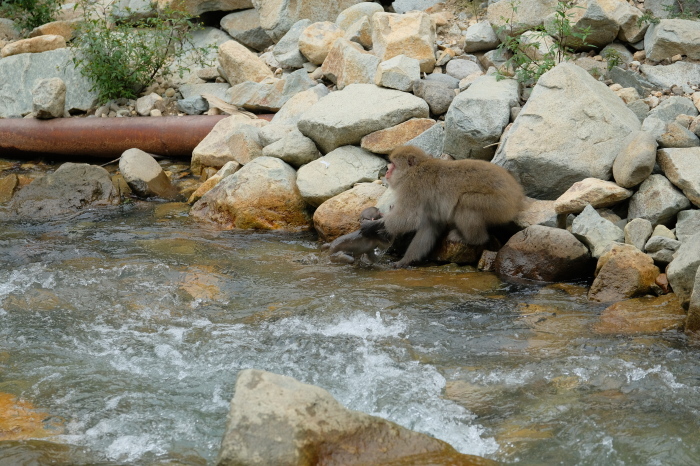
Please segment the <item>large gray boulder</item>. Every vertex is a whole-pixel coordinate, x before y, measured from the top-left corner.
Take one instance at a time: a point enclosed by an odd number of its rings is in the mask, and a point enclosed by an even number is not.
[[[341,91],[334,92],[323,98],[303,114],[298,123],[299,130],[306,136],[314,140],[323,152],[327,153],[340,146],[352,144],[359,144],[362,137],[375,131],[396,125],[411,118],[427,118],[429,114],[428,105],[424,100],[403,92],[378,87],[372,84],[351,84]]]
[[[650,25],[644,37],[644,46],[647,58],[653,60],[660,60],[671,57],[678,54],[687,56],[690,59],[700,60],[700,34],[697,21],[686,20],[682,19],[662,19],[658,23]]]
[[[656,118],[666,123],[674,122],[679,115],[687,115],[694,116],[698,115],[698,111],[690,98],[675,96],[671,96],[661,102],[648,113],[648,118]]]
[[[700,147],[694,147],[690,148],[668,149],[660,149],[657,156],[658,162],[667,178],[676,186],[681,189],[686,197],[696,206],[700,206]]]
[[[228,161],[235,161],[241,164],[245,164],[262,155],[262,146],[259,137],[259,128],[267,124],[265,120],[252,119],[237,113],[218,122],[210,132],[194,149],[192,154],[191,165],[192,172],[197,175],[201,173],[202,167],[213,167],[218,169],[224,166]]]
[[[504,35],[516,36],[527,30],[530,30],[543,25],[544,18],[555,11],[557,4],[556,0],[504,0],[488,4],[487,17],[495,32],[503,27],[501,34]]]
[[[167,8],[176,8],[189,14],[189,17],[196,17],[208,11],[231,11],[243,9],[247,9],[252,7],[251,0],[154,0],[160,10]]]
[[[564,39],[566,46],[578,49],[600,48],[611,43],[617,37],[620,26],[613,16],[611,6],[615,5],[618,1],[600,0],[589,0],[585,1],[572,2],[571,6],[565,13],[573,31],[578,32],[588,28],[590,32],[586,37],[585,43],[579,38],[569,35]],[[544,26],[548,34],[555,37],[558,31],[559,13],[550,13],[544,20]]]
[[[199,84],[203,81],[198,77],[198,72],[207,67],[203,65],[202,59],[206,63],[215,63],[218,58],[218,47],[233,38],[225,32],[217,28],[211,27],[205,27],[192,31],[191,40],[183,45],[184,54],[179,59],[174,61],[170,66],[171,75],[170,79],[177,84]]]
[[[177,189],[171,184],[170,180],[156,160],[149,154],[137,148],[132,148],[122,153],[119,162],[119,170],[125,180],[133,192],[142,197],[151,197],[155,196],[167,199],[172,199],[176,197],[177,193]]]
[[[220,69],[224,77],[232,86],[241,83],[248,81],[260,82],[267,78],[272,78],[273,74],[265,62],[254,53],[241,44],[233,40],[230,40],[220,45],[218,55]]]
[[[335,41],[322,66],[322,72],[327,79],[335,83],[338,90],[344,89],[347,85],[361,83],[368,84],[374,82],[380,60],[372,54],[366,51],[358,44],[341,37]]]
[[[487,51],[495,49],[500,42],[488,20],[483,20],[469,27],[465,33],[465,39],[464,52],[470,52]]]
[[[60,118],[64,116],[66,92],[67,90],[65,84],[61,78],[50,78],[48,79],[41,79],[37,80],[32,90],[33,104],[33,112],[37,118],[42,119]]]
[[[688,93],[692,92],[690,85],[700,82],[700,64],[683,61],[679,61],[670,65],[641,65],[640,70],[647,81],[658,88],[665,89],[669,89],[675,85],[681,86]]]
[[[302,115],[322,98],[329,94],[328,88],[322,84],[317,84],[316,86],[308,90],[299,93],[290,98],[273,117],[271,123],[283,125],[292,125],[296,126]]]
[[[510,109],[519,104],[518,95],[519,86],[516,80],[508,79],[498,81],[495,76],[484,76],[479,78],[466,90],[457,95],[448,110],[445,119],[445,137],[444,152],[457,159],[473,158],[485,160],[490,160],[496,151],[495,145],[499,140],[504,129],[510,121]]]
[[[33,107],[32,90],[37,79],[59,78],[63,80],[66,86],[65,111],[86,111],[94,105],[97,97],[96,93],[90,90],[93,86],[92,82],[80,74],[79,69],[75,67],[71,50],[64,48],[40,53],[28,53],[11,56],[0,60],[0,118],[18,118],[32,112]]]
[[[685,241],[681,245],[676,254],[674,259],[669,265],[666,271],[669,282],[683,307],[687,309],[692,291],[695,278],[700,262],[700,233],[697,233]]]
[[[695,334],[696,338],[700,329],[700,272],[696,272],[696,274],[692,293],[689,302],[688,313],[685,328],[686,334]]]
[[[293,24],[289,29],[279,40],[272,51],[274,57],[282,68],[289,69],[294,69],[301,68],[307,60],[302,54],[299,49],[299,40],[300,36],[305,29],[313,23],[308,19],[302,19]]]
[[[684,242],[698,232],[700,232],[700,210],[685,210],[678,213],[675,233],[679,241]]]
[[[356,183],[376,181],[384,171],[387,165],[385,160],[359,147],[353,146],[344,146],[336,149],[324,156],[304,165],[298,170],[297,185],[302,196],[309,204],[316,207],[331,198],[349,189]]]
[[[620,186],[626,188],[631,188],[641,183],[652,173],[656,159],[657,143],[653,135],[645,131],[639,131],[632,135],[629,142],[618,155],[614,160],[613,169],[613,174],[615,182]]]
[[[372,34],[373,52],[382,62],[401,54],[417,59],[420,64],[421,72],[431,73],[435,67],[436,59],[435,55],[436,27],[432,18],[426,13],[419,11],[415,11],[405,14],[383,13],[375,13],[372,17]]]
[[[95,165],[71,163],[64,163],[53,173],[37,178],[30,184],[19,191],[13,198],[10,204],[10,211],[24,218],[31,219],[47,219],[74,214],[82,210],[98,206],[112,205],[118,203],[119,197],[108,172],[103,168]]]
[[[303,19],[307,19],[312,22],[335,21],[340,13],[351,6],[361,2],[361,0],[339,0],[331,2],[323,0],[252,0],[253,5],[259,14],[261,26],[275,42],[279,41],[289,30],[294,24]]]
[[[588,205],[574,220],[572,225],[571,232],[583,243],[588,246],[592,256],[598,259],[612,243],[624,243],[625,237],[623,230],[610,221],[602,217],[598,213],[592,206]]]
[[[641,251],[644,251],[646,243],[651,236],[653,231],[653,226],[649,220],[642,218],[634,218],[625,225],[624,230],[626,244],[631,244]]]
[[[641,125],[637,117],[616,94],[581,68],[571,63],[562,63],[542,76],[512,127],[506,134],[492,162],[507,168],[521,182],[528,196],[543,199],[555,199],[576,182],[591,177],[606,180],[610,179],[615,158],[629,142],[630,134],[638,130]]]
[[[263,148],[262,155],[266,156],[279,158],[294,167],[297,168],[319,158],[321,155],[313,141],[300,133],[298,130],[294,129],[282,137],[278,140]]]
[[[267,79],[262,82],[247,81],[233,86],[226,91],[226,100],[234,105],[248,110],[266,112],[277,112],[290,98],[299,93],[315,87],[318,83],[310,78],[306,70],[300,69],[288,75],[283,79]]]
[[[252,8],[245,10],[233,12],[223,17],[220,21],[221,27],[234,39],[240,43],[254,50],[262,51],[274,43],[269,35],[263,30],[260,24],[260,18],[257,10]]]
[[[269,157],[259,157],[244,166],[238,171],[222,180],[193,205],[190,215],[197,219],[215,224],[224,229],[252,229],[298,231],[311,229],[311,220],[307,211],[307,207],[296,186],[296,171],[280,159]]]
[[[628,219],[640,218],[644,218],[650,221],[654,225],[671,223],[678,212],[690,207],[690,201],[680,192],[675,188],[667,178],[660,174],[656,174],[648,177],[639,187],[638,191],[631,197],[628,210]]]
[[[452,464],[492,466],[494,462],[473,456],[460,454],[444,442],[424,434],[411,431],[389,421],[343,407],[326,390],[299,382],[293,378],[253,369],[245,369],[238,374],[225,431],[217,461],[218,466],[255,465],[296,466],[318,464],[370,465],[409,464]]]

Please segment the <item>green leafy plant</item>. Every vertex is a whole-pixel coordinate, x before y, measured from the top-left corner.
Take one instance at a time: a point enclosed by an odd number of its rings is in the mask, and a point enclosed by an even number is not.
[[[81,69],[82,74],[92,81],[94,85],[91,90],[96,91],[101,102],[119,98],[135,98],[158,77],[166,78],[175,71],[181,73],[188,69],[183,66],[172,66],[186,55],[194,54],[194,62],[206,67],[206,48],[197,48],[192,42],[192,32],[199,27],[188,18],[185,12],[173,9],[154,9],[153,16],[114,22],[109,13],[111,4],[99,10],[97,6],[88,0],[82,0],[75,6],[83,9],[84,15],[73,45],[77,50],[74,61]]]
[[[559,1],[556,7],[553,19],[550,24],[549,33],[541,26],[532,30],[533,34],[525,41],[522,34],[514,30],[513,20],[518,8],[518,2],[511,3],[512,13],[511,18],[502,18],[505,23],[498,30],[499,37],[504,37],[499,47],[502,51],[510,52],[511,56],[506,62],[506,68],[510,68],[518,81],[527,85],[536,83],[541,75],[553,68],[556,64],[569,59],[574,54],[573,43],[577,46],[587,46],[586,38],[591,34],[590,27],[582,28],[575,28],[570,21],[573,14],[569,12],[573,8],[582,8],[571,1]],[[547,38],[551,38],[553,44],[540,53],[540,41],[545,44]],[[498,70],[497,79],[503,79],[505,75],[502,70]]]
[[[481,7],[481,0],[456,0],[456,4],[458,8],[468,11],[471,16],[479,22],[481,18],[484,14],[484,10]]]
[[[642,26],[644,23],[655,24],[659,23],[660,19],[653,14],[650,10],[646,10],[637,20],[637,26]]]
[[[24,30],[31,30],[46,23],[56,20],[56,15],[60,9],[62,4],[61,0],[0,0],[0,17],[5,17],[12,18],[19,27]]]
[[[612,48],[606,48],[601,54],[602,58],[606,59],[608,71],[612,70],[615,66],[619,66],[623,63],[623,59],[619,51]]]

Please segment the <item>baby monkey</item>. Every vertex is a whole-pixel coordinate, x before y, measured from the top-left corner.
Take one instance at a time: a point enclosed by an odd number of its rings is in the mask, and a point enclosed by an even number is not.
[[[359,260],[365,255],[370,263],[374,263],[377,259],[375,252],[375,248],[386,249],[390,245],[391,241],[383,228],[373,230],[371,233],[363,233],[361,229],[337,238],[329,244],[324,245],[322,249],[328,249],[330,254],[330,260],[335,263],[352,264]],[[376,207],[370,207],[365,209],[361,212],[359,220],[361,225],[366,222],[378,220],[383,217]]]

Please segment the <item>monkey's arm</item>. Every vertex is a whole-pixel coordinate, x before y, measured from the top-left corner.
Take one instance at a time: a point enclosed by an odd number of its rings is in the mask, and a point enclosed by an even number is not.
[[[360,233],[365,238],[377,241],[377,247],[387,247],[391,243],[393,239],[385,227],[385,219],[379,219],[377,220],[364,220],[361,222]]]
[[[429,221],[424,221],[417,230],[415,235],[404,255],[402,259],[396,263],[396,267],[405,267],[413,263],[426,258],[435,246],[437,239],[442,232],[441,226]]]

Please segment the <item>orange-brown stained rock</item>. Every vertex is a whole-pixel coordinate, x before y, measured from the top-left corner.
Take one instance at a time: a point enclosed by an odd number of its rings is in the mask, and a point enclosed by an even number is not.
[[[655,266],[652,258],[631,245],[625,244],[614,244],[611,249],[599,258],[596,268],[596,277],[590,289],[588,297],[591,301],[604,302],[613,302],[644,295],[650,292],[651,288],[659,274],[659,269]]]
[[[403,145],[410,140],[416,137],[433,126],[437,122],[429,118],[414,118],[395,126],[368,134],[361,139],[361,147],[372,152],[380,154],[390,154],[394,149]]]
[[[375,206],[380,196],[386,191],[385,187],[378,183],[361,183],[351,189],[333,197],[322,203],[316,210],[313,217],[314,226],[322,240],[331,241],[343,235],[356,231],[360,227],[359,220],[360,213],[366,208]]]
[[[653,334],[668,330],[683,328],[686,317],[685,313],[674,294],[668,294],[658,297],[641,297],[618,302],[606,308],[600,316],[600,321],[593,327],[596,332],[602,334]]]
[[[305,384],[288,377],[253,369],[247,369],[239,372],[217,463],[221,466],[248,464],[351,466],[356,465],[495,465],[495,462],[474,456],[461,454],[445,442],[425,434],[409,430],[385,419],[346,409],[326,391],[318,387]]]
[[[43,438],[61,433],[61,428],[56,424],[46,424],[44,421],[49,418],[49,414],[36,410],[32,404],[28,402],[19,400],[13,395],[6,393],[0,393],[0,441],[17,440],[22,440],[30,438]]]
[[[247,164],[240,170],[234,174],[225,178],[193,205],[190,215],[198,219],[216,224],[223,229],[251,229],[301,231],[310,229],[311,221],[306,205],[296,185],[296,171],[279,159],[268,157],[259,157]]]
[[[460,264],[477,264],[481,256],[484,251],[485,245],[470,245],[457,241],[451,241],[446,238],[438,245],[436,250],[431,255],[431,259],[441,262],[448,262]]]
[[[12,198],[13,194],[19,183],[18,178],[16,174],[11,174],[6,176],[0,177],[0,204],[3,204],[7,202]]]
[[[656,277],[655,281],[656,285],[660,287],[664,294],[671,292],[670,284],[669,284],[667,275],[665,273],[661,273]]]

